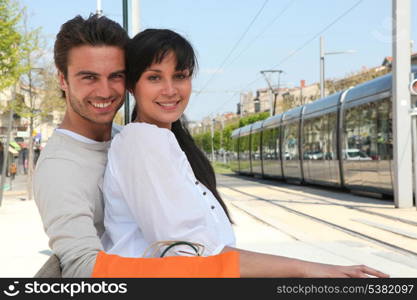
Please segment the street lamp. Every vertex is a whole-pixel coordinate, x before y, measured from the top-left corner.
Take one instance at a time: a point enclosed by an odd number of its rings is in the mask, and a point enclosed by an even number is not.
[[[353,50],[338,51],[330,52],[324,52],[324,37],[320,35],[320,97],[323,98],[325,97],[325,72],[324,61],[325,55],[344,54],[350,53],[354,53],[357,51]]]
[[[280,75],[285,71],[281,70],[263,70],[259,72],[264,76],[264,77],[268,84],[268,86],[271,92],[271,96],[273,95],[274,99],[273,102],[273,106],[270,102],[270,114],[271,116],[275,115],[276,105],[276,101],[279,94],[280,82]],[[278,73],[278,81],[277,90],[275,91],[272,86],[267,76],[265,74],[267,73]],[[272,101],[272,97],[271,99],[271,103]]]

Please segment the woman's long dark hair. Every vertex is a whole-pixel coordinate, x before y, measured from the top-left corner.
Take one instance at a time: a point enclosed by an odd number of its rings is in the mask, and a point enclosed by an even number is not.
[[[170,30],[164,29],[148,29],[136,35],[129,43],[127,47],[126,58],[127,74],[126,78],[127,88],[132,91],[140,77],[148,67],[155,63],[159,63],[170,53],[174,54],[177,61],[176,70],[189,70],[191,77],[197,65],[197,62],[194,51],[190,43],[180,35]],[[171,130],[174,134],[181,148],[185,153],[193,171],[197,179],[209,189],[216,198],[226,214],[230,222],[233,223],[226,206],[219,194],[217,188],[215,173],[209,161],[203,152],[198,148],[189,132],[180,119],[172,124]],[[135,121],[137,114],[137,106],[135,106],[130,120]]]

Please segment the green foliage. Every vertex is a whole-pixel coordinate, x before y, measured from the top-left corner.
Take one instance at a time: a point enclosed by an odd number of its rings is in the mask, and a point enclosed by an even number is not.
[[[22,15],[16,3],[9,0],[0,0],[0,91],[14,84],[22,72],[20,63],[22,55],[20,49],[22,42],[22,36],[18,28],[19,23]]]
[[[256,122],[260,120],[262,120],[267,119],[270,115],[270,113],[268,112],[260,112],[262,113],[258,113],[244,117],[239,120],[239,126],[237,127],[242,127]]]
[[[241,118],[238,122],[225,126],[223,130],[215,130],[213,137],[213,145],[214,151],[218,151],[221,149],[228,151],[232,151],[232,142],[231,135],[233,131],[237,128],[242,127],[260,120],[263,120],[269,117],[269,112],[263,112]],[[197,145],[206,153],[211,154],[212,150],[212,142],[211,131],[207,131],[207,132],[199,134],[194,135],[193,137]]]
[[[223,144],[224,142],[223,148],[227,151],[231,151],[232,149],[232,144],[231,135],[233,131],[234,130],[238,128],[238,123],[234,123],[236,124],[232,124],[225,127],[223,131]]]
[[[229,165],[227,164],[222,163],[218,162],[212,162],[212,165],[215,173],[220,174],[230,174],[234,172],[231,170]]]
[[[201,149],[206,153],[211,153],[211,134],[210,132],[206,132],[201,134],[196,135],[193,137],[196,143],[199,147]]]

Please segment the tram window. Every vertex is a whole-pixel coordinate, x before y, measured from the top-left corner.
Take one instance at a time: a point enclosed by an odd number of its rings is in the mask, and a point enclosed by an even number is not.
[[[234,138],[233,140],[232,138],[232,151],[231,156],[232,154],[232,160],[237,160],[238,156],[238,138]]]
[[[251,148],[252,154],[252,158],[256,160],[260,159],[260,132],[258,132],[252,134]]]
[[[393,158],[392,139],[392,129],[391,106],[388,98],[380,102],[377,108],[377,136],[376,140],[377,146],[377,152],[380,160],[390,160]]]
[[[241,158],[243,160],[247,160],[248,158],[248,149],[249,151],[248,144],[248,137],[250,136],[244,136],[239,138],[239,143]]]
[[[358,148],[361,152],[366,154],[369,157],[373,159],[378,159],[377,154],[377,148],[376,144],[377,138],[377,111],[376,107],[379,103],[371,102],[358,107],[361,114],[360,117],[360,134],[361,146],[362,147]]]
[[[329,140],[330,138],[329,144],[329,148],[327,160],[328,159],[332,160],[337,159],[337,132],[337,118],[336,113],[331,113],[328,115],[329,135]]]
[[[306,160],[310,160],[310,155],[312,151],[312,138],[311,125],[312,123],[310,119],[306,120],[305,119],[303,126],[303,159]]]
[[[325,159],[325,156],[328,152],[329,154],[329,132],[328,119],[328,115],[325,115],[320,117],[321,121],[321,147],[320,152],[317,158],[318,159],[322,160]]]
[[[265,129],[262,133],[262,146],[263,160],[267,160],[271,159],[269,143],[269,141],[271,133],[271,129]]]
[[[285,146],[284,159],[287,160],[297,160],[299,159],[298,154],[298,126],[297,122],[295,122],[286,126],[285,127],[285,141],[284,139]]]
[[[263,144],[263,160],[272,160],[276,159],[276,144],[275,146],[276,140],[275,136],[276,132],[276,128],[271,128],[273,129],[268,129],[264,131],[263,132],[262,138]]]
[[[250,159],[250,135],[247,135],[243,138],[244,142],[244,147],[245,159],[248,160]]]
[[[352,149],[361,149],[361,141],[359,132],[360,124],[360,118],[359,120],[360,112],[357,107],[352,107],[354,108],[347,109],[345,113],[344,141],[343,148],[347,150]],[[343,159],[347,159],[346,155],[344,155]]]
[[[280,159],[281,156],[280,151],[280,143],[281,127],[276,127],[278,128],[274,128],[273,135],[274,142],[275,148],[275,159]]]
[[[319,160],[323,159],[323,145],[325,142],[323,138],[324,135],[323,130],[323,117],[320,117],[312,119],[311,130],[312,137],[311,138],[310,151],[309,155],[311,160]]]

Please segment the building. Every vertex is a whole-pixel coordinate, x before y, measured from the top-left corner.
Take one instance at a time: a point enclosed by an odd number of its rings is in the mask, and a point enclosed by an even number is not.
[[[22,147],[26,147],[29,143],[29,139],[32,135],[36,146],[42,148],[52,134],[54,129],[60,124],[63,118],[63,112],[54,109],[47,114],[38,116],[33,119],[33,132],[30,132],[30,121],[29,117],[23,117],[15,112],[12,117],[12,122],[10,134],[10,141],[18,141]],[[32,87],[32,99],[30,97],[29,87],[21,83],[16,88],[16,94],[15,99],[13,99],[14,89],[13,87],[7,88],[0,92],[0,139],[3,144],[6,140],[10,121],[10,111],[8,108],[13,100],[13,105],[22,109],[24,106],[29,113],[30,100],[32,100],[32,107],[36,113],[41,113],[41,103],[44,99],[44,94],[42,90]]]
[[[392,63],[392,59],[394,59],[390,56],[385,56],[381,65],[383,66],[387,66],[387,67],[391,68]],[[416,52],[412,54],[411,55],[411,64],[417,65],[417,52]]]
[[[262,112],[270,112],[274,105],[274,99],[275,97],[275,115],[284,112],[293,107],[305,104],[319,98],[320,94],[320,87],[318,83],[306,85],[305,80],[300,80],[300,86],[292,88],[284,87],[279,89],[275,88],[272,92],[269,88],[264,88],[256,90],[254,97],[253,92],[241,93],[240,104],[240,116],[244,116],[255,113]]]

